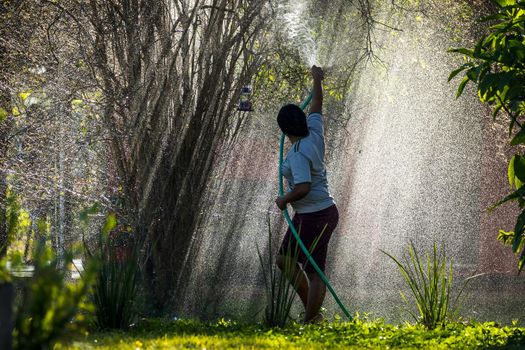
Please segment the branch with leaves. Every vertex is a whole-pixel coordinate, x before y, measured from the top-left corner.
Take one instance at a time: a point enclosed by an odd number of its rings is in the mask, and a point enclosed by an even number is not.
[[[465,57],[466,63],[450,73],[449,82],[460,73],[464,74],[457,91],[457,97],[461,96],[469,82],[475,83],[479,99],[492,107],[494,120],[503,111],[509,118],[509,126],[508,133],[511,138],[510,145],[515,146],[525,144],[525,129],[523,123],[525,112],[525,2],[512,0],[491,0],[498,8],[497,12],[481,20],[490,23],[488,34],[481,37],[473,49],[469,48],[452,48],[450,52],[460,54]],[[520,272],[525,265],[525,252],[523,248],[525,241],[525,166],[525,156],[516,153],[509,162],[508,171],[509,186],[513,192],[490,208],[491,211],[496,207],[509,201],[515,201],[523,211],[518,216],[514,231],[508,232],[501,230],[498,239],[506,244],[510,244],[514,253],[519,255],[518,268]]]

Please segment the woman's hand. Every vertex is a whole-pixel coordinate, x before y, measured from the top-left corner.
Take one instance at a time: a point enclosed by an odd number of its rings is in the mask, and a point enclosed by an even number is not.
[[[316,80],[320,81],[324,79],[324,72],[321,67],[318,67],[314,65],[311,68],[311,74],[314,81]]]
[[[291,192],[288,192],[286,195],[278,197],[275,201],[276,205],[282,210],[286,209],[286,204],[297,201],[303,198],[310,192],[311,188],[311,183],[307,182],[304,183],[296,184]]]
[[[287,204],[284,198],[284,196],[280,196],[276,198],[275,202],[279,209],[281,210],[285,210],[286,208],[286,204]]]
[[[322,81],[324,78],[324,74],[323,69],[314,65],[311,69],[311,73],[313,80],[312,99],[310,107],[310,113],[318,113],[322,114],[323,91],[322,90]]]

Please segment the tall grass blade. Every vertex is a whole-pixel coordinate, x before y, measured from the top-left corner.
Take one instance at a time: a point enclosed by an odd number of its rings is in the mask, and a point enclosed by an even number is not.
[[[300,248],[297,241],[294,245],[289,244],[286,248],[283,271],[279,271],[277,266],[274,261],[275,257],[272,247],[273,237],[269,217],[269,215],[267,221],[269,246],[267,259],[264,258],[258,246],[257,250],[264,277],[267,304],[264,315],[264,324],[270,327],[284,327],[290,319],[290,313],[296,297],[296,288],[300,280],[301,275],[297,273],[299,253]],[[327,225],[316,238],[310,248],[310,253],[314,250],[325,231]],[[307,263],[305,263],[303,269],[306,267]]]
[[[414,301],[415,306],[418,311],[419,316],[409,309],[406,309],[411,317],[429,329],[433,329],[447,320],[456,317],[459,311],[458,301],[469,280],[466,281],[457,296],[454,303],[456,305],[455,309],[451,310],[450,305],[450,300],[453,272],[453,264],[447,257],[443,248],[438,251],[436,243],[433,244],[432,254],[426,253],[424,260],[420,255],[411,241],[408,246],[408,253],[403,254],[402,261],[390,254],[382,250],[384,254],[394,261],[408,286]],[[405,305],[410,306],[409,299],[400,291],[402,300],[404,301]]]

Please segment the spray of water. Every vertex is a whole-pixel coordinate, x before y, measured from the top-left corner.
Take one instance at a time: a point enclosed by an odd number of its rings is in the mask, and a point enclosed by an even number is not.
[[[376,48],[387,69],[371,64],[364,69],[351,70],[351,64],[359,58],[363,36],[357,25],[359,18],[331,15],[333,25],[326,25],[315,43],[309,28],[307,0],[301,0],[281,8],[279,20],[283,30],[308,65],[327,62],[341,68],[338,72],[351,72],[351,91],[343,109],[327,100],[324,107],[327,123],[327,161],[330,188],[339,206],[340,220],[330,244],[327,264],[330,281],[350,310],[371,313],[388,321],[401,321],[399,290],[406,288],[394,265],[379,249],[400,257],[409,241],[414,241],[419,249],[426,250],[435,242],[445,247],[448,256],[453,257],[456,281],[477,274],[464,294],[463,315],[469,319],[506,321],[524,316],[522,310],[514,308],[518,291],[523,291],[523,277],[493,273],[490,267],[514,266],[510,259],[494,260],[494,232],[508,224],[487,217],[486,208],[505,193],[508,187],[500,171],[505,168],[506,159],[487,146],[483,135],[487,132],[482,120],[487,119],[476,98],[454,100],[455,86],[446,83],[448,74],[458,63],[445,51],[454,44],[450,30],[461,10],[439,4],[430,18],[399,17],[397,25],[402,31],[378,31]],[[235,145],[230,156],[217,166],[206,210],[209,214],[204,218],[194,242],[194,262],[189,280],[190,289],[179,304],[178,314],[204,318],[225,317],[253,319],[264,309],[264,284],[255,248],[271,244],[277,250],[285,227],[280,211],[273,204],[276,191],[277,137],[274,111],[267,110],[262,118],[250,118],[243,130],[243,140]],[[387,22],[392,15],[388,2],[384,2],[379,20]],[[267,216],[277,239],[267,243]],[[332,298],[327,297],[325,304],[330,315],[338,310]],[[337,119],[347,120],[347,124],[336,124]],[[501,219],[516,217],[502,213]],[[299,305],[293,316],[303,310]]]
[[[300,1],[289,1],[284,3],[279,9],[279,18],[283,20],[277,23],[285,23],[282,28],[290,41],[290,43],[296,47],[306,65],[311,66],[317,63],[318,56],[317,52],[318,50],[317,44],[313,37],[311,29],[307,21],[307,1],[302,0]]]

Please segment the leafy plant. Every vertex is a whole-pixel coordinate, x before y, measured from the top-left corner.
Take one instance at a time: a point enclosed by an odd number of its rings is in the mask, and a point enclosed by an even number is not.
[[[284,267],[285,273],[281,273],[275,263],[275,256],[272,247],[272,231],[270,225],[270,220],[268,216],[268,254],[264,260],[258,245],[256,246],[259,259],[263,272],[265,287],[267,303],[264,316],[264,324],[270,327],[276,326],[281,327],[285,326],[288,322],[291,308],[296,295],[295,288],[298,282],[298,277],[294,277],[290,284],[286,276],[286,271],[290,276],[290,273],[297,263],[298,257],[297,245],[293,253],[290,245],[288,245],[287,253],[288,259],[285,259],[285,265]]]
[[[19,199],[9,186],[5,194],[5,211],[1,217],[0,215],[1,224],[5,225],[6,233],[5,241],[0,247],[0,257],[3,258],[7,255],[7,252],[10,244],[15,238],[22,225],[21,221],[22,211]]]
[[[65,270],[62,266],[72,264],[73,255],[70,251],[66,251],[63,257],[59,259],[43,239],[39,239],[35,246],[33,254],[34,272],[28,283],[24,287],[21,300],[16,310],[16,317],[13,335],[15,349],[50,349],[52,344],[59,338],[70,332],[78,329],[79,323],[70,321],[79,321],[84,318],[78,311],[88,309],[85,298],[89,288],[95,276],[95,270],[93,264],[87,264],[80,280],[68,283]]]
[[[466,62],[450,74],[449,81],[461,72],[465,74],[459,85],[457,92],[457,97],[461,96],[465,87],[469,82],[473,82],[477,87],[478,96],[480,100],[492,106],[494,120],[500,111],[504,111],[509,118],[509,137],[513,137],[509,143],[514,146],[525,144],[525,129],[523,125],[523,117],[525,113],[525,3],[521,1],[511,0],[491,0],[499,8],[496,13],[481,19],[493,23],[489,28],[489,33],[481,37],[473,49],[463,48],[452,49],[451,52],[464,55]],[[490,210],[508,201],[516,201],[522,211],[518,216],[514,231],[506,232],[501,230],[498,239],[504,243],[511,245],[514,253],[519,256],[518,269],[521,273],[525,263],[524,239],[525,221],[525,186],[525,158],[519,154],[515,154],[509,162],[508,173],[510,187],[513,192],[495,204]]]
[[[455,317],[459,309],[459,304],[451,313],[450,306],[451,287],[453,276],[452,271],[452,261],[447,267],[447,258],[444,250],[438,253],[436,245],[434,242],[432,256],[426,253],[426,267],[422,258],[421,258],[412,242],[410,241],[408,254],[404,254],[402,259],[398,259],[387,252],[380,250],[395,262],[408,285],[413,298],[417,307],[418,313],[414,313],[409,308],[408,311],[415,320],[423,325],[428,329],[433,329],[445,322],[447,318]],[[404,293],[400,291],[401,296],[406,305],[410,307],[410,303]],[[461,295],[466,283],[457,296],[455,302],[456,303]]]
[[[129,238],[122,244],[118,244],[115,235],[118,229],[117,220],[114,214],[110,213],[106,218],[105,224],[97,236],[98,240],[96,249],[92,252],[85,241],[84,245],[87,255],[98,262],[99,272],[93,288],[93,300],[95,308],[94,319],[94,325],[100,329],[123,329],[132,324],[136,316],[135,303],[139,278],[138,261],[138,251],[139,245],[137,240],[133,240],[129,232],[123,232]],[[96,205],[81,214],[82,222],[87,222],[89,213],[97,212]]]
[[[268,219],[268,237],[269,245],[267,257],[264,259],[257,244],[257,251],[259,259],[263,272],[266,294],[267,304],[265,309],[264,324],[269,327],[284,327],[290,319],[290,311],[296,296],[295,289],[299,281],[300,276],[297,272],[297,265],[299,253],[298,241],[293,248],[291,243],[286,248],[283,271],[280,271],[275,262],[275,256],[272,247],[272,235],[269,216]],[[313,251],[324,231],[322,231],[312,244],[310,250]]]
[[[83,316],[81,311],[88,310],[89,306],[84,300],[95,275],[94,265],[87,261],[82,279],[73,282],[68,281],[66,267],[71,266],[73,259],[73,254],[72,250],[66,250],[63,256],[57,258],[47,241],[47,223],[43,220],[37,220],[37,227],[39,231],[39,239],[34,243],[32,259],[34,269],[31,277],[24,281],[20,280],[22,287],[20,298],[15,307],[15,319],[13,333],[13,343],[14,349],[49,349],[60,338],[76,330],[80,327]],[[9,270],[15,269],[23,264],[22,254],[18,251],[8,252],[7,248],[16,235],[17,230],[22,226],[27,218],[21,214],[26,213],[22,208],[19,199],[9,188],[6,195],[6,214],[0,224],[6,225],[7,237],[7,243],[3,248],[3,256],[0,262],[0,283],[4,282],[11,283],[17,278]],[[8,260],[11,266],[7,268]]]

